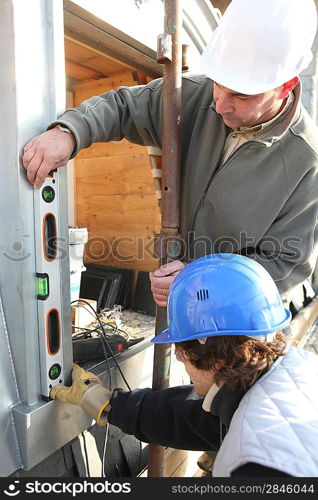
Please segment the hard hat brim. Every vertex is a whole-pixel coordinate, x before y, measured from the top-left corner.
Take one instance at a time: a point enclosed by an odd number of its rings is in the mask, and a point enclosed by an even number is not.
[[[279,324],[270,329],[256,330],[222,330],[207,332],[199,332],[193,335],[187,336],[186,335],[182,338],[177,339],[172,337],[174,336],[169,333],[169,328],[158,334],[153,338],[151,340],[152,343],[158,344],[175,343],[187,341],[205,337],[225,336],[232,335],[245,335],[251,337],[251,336],[264,335],[279,331],[285,328],[290,324],[291,318],[291,312],[285,308],[286,315],[284,320]]]

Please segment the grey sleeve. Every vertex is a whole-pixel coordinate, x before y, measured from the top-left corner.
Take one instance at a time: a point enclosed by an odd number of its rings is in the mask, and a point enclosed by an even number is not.
[[[109,91],[99,96],[95,96],[82,102],[78,107],[66,110],[57,120],[49,125],[48,129],[52,128],[59,123],[69,128],[75,137],[76,147],[73,153],[72,158],[82,149],[89,147],[92,143],[114,141],[119,141],[124,138],[136,144],[161,147],[162,107],[162,79],[157,79],[144,86],[128,87],[121,87],[116,90]]]
[[[318,168],[312,168],[303,178],[286,203],[283,209],[265,235],[258,243],[256,249],[245,252],[249,257],[253,258],[266,268],[275,281],[280,293],[284,293],[307,279],[314,270],[317,258],[317,241],[318,237],[317,230],[318,199],[317,195],[318,189]]]

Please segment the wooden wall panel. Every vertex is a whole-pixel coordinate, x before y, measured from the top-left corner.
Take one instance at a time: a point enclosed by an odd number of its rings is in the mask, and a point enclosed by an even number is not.
[[[153,236],[160,231],[160,212],[154,189],[149,157],[145,147],[132,144],[125,140],[118,142],[112,142],[104,144],[95,144],[84,150],[77,156],[75,164],[76,176],[76,203],[77,225],[88,227],[89,241],[85,249],[84,262],[101,264],[138,270],[148,271],[156,269],[159,263],[157,259],[153,259]],[[74,91],[74,101],[77,106],[82,100],[122,85],[139,85],[138,75],[131,71],[125,71],[112,75],[108,78],[87,81],[76,85]]]
[[[130,231],[125,234],[122,229],[111,231],[105,231],[103,234],[99,229],[95,235],[93,228],[89,230],[89,240],[85,247],[84,261],[87,263],[92,263],[130,269],[149,271],[153,270],[157,266],[154,266],[153,251],[153,235],[148,233],[142,233],[141,231],[135,232]]]
[[[83,196],[108,195],[122,195],[127,194],[136,195],[150,195],[152,198],[154,189],[152,183],[149,182],[149,160],[145,152],[132,155],[96,157],[77,160],[77,187]],[[79,205],[81,204],[81,200],[79,200]]]
[[[89,148],[81,150],[77,156],[77,159],[104,157],[123,156],[127,155],[131,157],[139,153],[143,155],[145,154],[145,147],[133,144],[125,139],[124,139],[120,141],[113,141],[106,143],[100,143],[92,144]]]
[[[139,84],[138,76],[138,72],[128,71],[120,71],[122,72],[115,73],[109,77],[89,80],[84,82],[79,83],[74,86],[74,95],[75,107],[84,100],[89,98],[95,95],[99,95],[109,90],[114,90],[121,86],[131,86]]]
[[[82,225],[96,226],[97,230],[111,231],[114,230],[121,231],[126,236],[130,232],[134,232],[138,231],[143,232],[147,231],[151,232],[153,227],[157,221],[157,201],[153,195],[148,196],[138,195],[109,195],[99,195],[81,196],[77,204],[77,215],[83,222],[88,223]]]

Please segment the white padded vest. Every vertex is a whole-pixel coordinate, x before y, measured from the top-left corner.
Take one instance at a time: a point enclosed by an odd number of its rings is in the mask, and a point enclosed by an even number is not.
[[[216,457],[213,468],[213,477],[229,477],[234,470],[248,462],[252,462],[279,470],[295,477],[318,477],[318,357],[314,354],[292,346],[284,357],[279,358],[268,373],[261,377],[245,395],[242,399],[233,417],[227,434]]]

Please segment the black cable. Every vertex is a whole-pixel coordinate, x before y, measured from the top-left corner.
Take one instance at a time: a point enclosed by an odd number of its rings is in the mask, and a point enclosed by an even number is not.
[[[128,389],[131,391],[131,388],[128,383],[125,377],[109,344],[107,340],[107,336],[103,325],[97,313],[94,309],[91,304],[83,299],[72,300],[71,304],[78,302],[78,303],[83,302],[89,306],[92,310],[98,321],[102,330],[101,335],[101,337],[104,341],[107,346],[116,365]],[[105,347],[106,346],[102,343],[106,360],[107,360],[107,353]]]
[[[109,363],[107,354],[107,352],[105,356],[105,351],[103,343],[103,339],[101,335],[100,334],[100,326],[97,327],[93,329],[87,328],[83,328],[81,333],[75,334],[72,336],[72,340],[78,340],[83,339],[92,338],[91,332],[92,333],[97,332],[102,343],[105,361],[106,361],[108,370],[109,388],[111,389],[112,384],[111,371],[109,365]],[[113,328],[117,328],[107,323],[103,322],[103,324],[107,327],[111,326]],[[102,363],[99,363],[90,368],[90,370],[97,366]],[[127,336],[129,337],[128,333]]]
[[[98,332],[100,328],[100,326],[97,327],[93,329],[86,327],[87,328],[82,328],[75,325],[71,325],[75,328],[82,330],[81,332],[77,333],[76,333],[71,337],[74,339],[80,338],[84,336],[85,339],[85,334],[87,334],[92,333],[96,331]],[[116,331],[117,332],[118,331],[124,333],[128,338],[129,339],[130,338],[129,334],[125,331],[109,323],[103,322],[102,322],[105,327],[108,327]]]
[[[110,391],[112,388],[112,380],[110,367],[107,352],[104,343],[102,335],[100,334],[100,338],[102,346],[105,362],[106,360],[107,367],[108,379],[107,386],[108,384]],[[86,338],[92,338],[91,332],[92,333],[96,331],[96,332],[100,333],[100,326],[98,328],[92,329],[86,328],[85,331],[80,334],[77,334],[73,335],[72,339],[79,340],[77,339]],[[96,316],[96,313],[93,308],[92,308],[95,314]],[[76,300],[71,303],[76,302],[78,302]],[[83,302],[82,298],[80,301]]]
[[[82,333],[74,334],[72,337],[72,341],[76,340],[92,338],[91,332],[89,332],[85,330],[86,331],[80,332]]]
[[[105,344],[103,340],[102,335],[99,337],[101,338],[102,346],[106,363],[107,367],[108,379],[107,385],[108,385],[110,390],[112,390],[112,380],[111,371],[109,363],[109,361],[107,353],[105,346]]]
[[[72,339],[84,338],[88,338],[91,337],[91,333],[95,332],[99,332],[100,328],[100,326],[99,326],[95,328],[87,328],[89,327],[84,328],[76,327],[74,324],[74,327],[82,330],[81,332],[73,334],[72,337]],[[106,323],[105,324],[106,326]]]
[[[104,343],[105,343],[109,350],[114,361],[129,391],[131,391],[131,388],[128,383],[122,371],[112,350],[107,340],[107,336],[104,327],[103,323],[94,309],[91,304],[83,299],[79,299],[77,300],[71,301],[71,304],[78,302],[78,303],[83,302],[89,306],[92,310],[97,319],[101,329],[101,337],[104,354],[108,369],[109,378],[110,382],[110,390],[111,388],[111,373],[107,354]],[[102,477],[104,477],[106,451],[108,438],[109,428],[109,424],[106,427],[104,447],[102,461]],[[88,462],[88,458],[87,454],[85,438],[84,439],[84,448],[87,462],[87,466],[89,477],[90,477]],[[141,461],[142,451],[142,444],[140,440],[139,465]],[[106,323],[106,326],[110,326],[117,331],[118,329],[112,325]],[[98,329],[94,329],[94,331],[98,331]]]
[[[116,332],[118,331],[123,333],[129,337],[129,335],[126,331],[121,329],[116,326],[112,325],[113,324],[103,322],[104,324],[105,325],[110,327],[111,328],[116,330]]]

